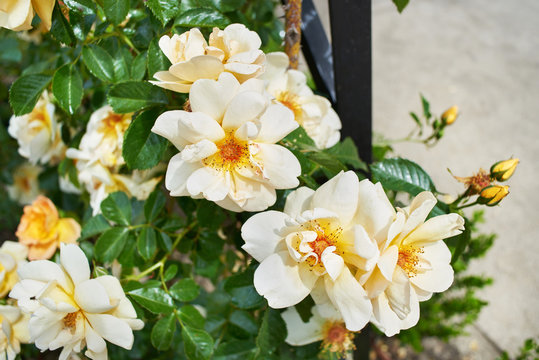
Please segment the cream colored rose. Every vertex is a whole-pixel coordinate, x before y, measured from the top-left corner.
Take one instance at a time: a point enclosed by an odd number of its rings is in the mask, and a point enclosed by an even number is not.
[[[241,234],[245,244],[241,247],[260,263],[254,274],[254,286],[259,294],[265,297],[272,308],[285,308],[297,304],[310,294],[317,304],[330,303],[337,309],[345,323],[348,330],[355,331],[361,330],[372,317],[372,306],[365,290],[354,275],[358,268],[370,269],[375,265],[376,245],[366,234],[365,230],[355,217],[358,208],[365,206],[362,188],[356,174],[352,171],[342,172],[321,186],[316,191],[302,186],[287,196],[284,212],[268,211],[256,214],[247,220],[242,227]]]
[[[29,163],[24,163],[16,168],[13,174],[13,184],[7,187],[8,194],[11,199],[16,201],[22,205],[26,205],[32,203],[40,193],[38,176],[42,169],[38,166],[33,165]]]
[[[20,344],[28,343],[30,338],[28,327],[30,316],[22,312],[18,307],[9,305],[0,305],[0,320],[1,324],[0,335],[0,359],[5,360],[14,360],[21,349]]]
[[[30,113],[20,116],[13,116],[11,117],[8,129],[9,134],[18,141],[19,147],[19,154],[28,159],[33,164],[40,162],[43,164],[50,163],[53,165],[59,162],[63,157],[65,153],[65,146],[61,139],[61,127],[57,122],[54,113],[55,109],[54,105],[50,102],[47,92],[44,92],[42,96],[34,108]]]
[[[160,48],[172,64],[168,71],[161,71],[152,75],[159,81],[149,81],[156,85],[176,92],[187,93],[195,81],[199,79],[217,79],[222,72],[230,72],[237,78],[240,83],[261,74],[264,70],[265,55],[260,49],[261,41],[257,33],[249,30],[243,24],[232,24],[221,30],[215,27],[210,35],[208,44],[199,29],[194,28],[180,35],[164,36],[159,41]]]
[[[117,167],[126,164],[122,156],[123,140],[124,135],[132,120],[132,113],[128,114],[120,114],[114,113],[113,109],[107,105],[95,111],[91,116],[86,128],[86,132],[80,141],[79,150],[87,154],[91,154],[91,161],[98,161],[105,166],[112,167]]]
[[[51,26],[51,20],[53,8],[54,8],[55,0],[2,0],[0,3],[0,27],[2,27],[16,31],[32,29],[31,23],[34,16],[34,10],[37,14],[48,31]]]
[[[16,299],[20,308],[32,315],[28,327],[31,341],[42,351],[63,348],[59,360],[65,360],[73,353],[81,352],[86,347],[85,355],[91,359],[107,359],[107,348],[105,340],[129,350],[134,342],[133,330],[141,329],[144,325],[137,317],[135,310],[126,296],[118,279],[108,275],[90,279],[90,268],[87,258],[78,246],[62,244],[60,251],[60,265],[46,260],[28,262],[19,269],[20,282],[16,284],[9,296]]]
[[[16,271],[17,267],[25,263],[28,252],[27,246],[11,241],[5,241],[0,248],[0,298],[3,298],[12,288],[18,280],[18,277]]]
[[[453,270],[450,264],[451,254],[443,239],[458,235],[464,228],[464,220],[460,215],[452,213],[426,219],[438,200],[429,192],[422,192],[416,196],[409,207],[396,212],[384,206],[386,202],[381,194],[371,190],[371,206],[378,210],[376,215],[367,211],[360,212],[360,216],[366,224],[371,224],[369,234],[376,234],[379,249],[376,266],[367,272],[359,271],[356,276],[366,289],[373,306],[373,317],[370,321],[388,336],[392,336],[415,325],[419,318],[419,301],[428,300],[434,293],[446,291],[453,282]]]
[[[217,81],[202,78],[193,85],[189,96],[192,112],[182,111],[168,111],[159,116],[152,129],[153,132],[166,138],[180,151],[169,162],[165,182],[167,188],[172,196],[190,196],[194,198],[203,197],[226,209],[234,211],[262,211],[276,202],[276,189],[287,189],[296,187],[299,183],[297,178],[302,171],[297,159],[288,149],[276,144],[298,126],[291,111],[281,104],[273,104],[268,100],[264,91],[264,83],[257,79],[251,79],[241,84],[232,74],[223,72]]]
[[[315,95],[307,85],[307,80],[304,73],[296,70],[288,69],[289,63],[289,57],[284,53],[280,52],[272,53],[266,55],[267,64],[265,73],[259,78],[267,81],[267,91],[279,102],[291,109],[294,113],[295,119],[306,131],[309,136],[314,140],[317,147],[321,149],[328,148],[336,144],[340,138],[341,121],[328,100],[321,96]]]

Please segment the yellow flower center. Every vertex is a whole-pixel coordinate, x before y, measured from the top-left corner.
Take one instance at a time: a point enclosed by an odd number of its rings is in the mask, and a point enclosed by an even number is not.
[[[127,129],[129,125],[132,114],[118,114],[110,112],[102,121],[98,130],[100,132],[103,134],[104,138],[111,138],[116,139],[118,133],[124,133]]]
[[[306,260],[309,265],[310,266],[318,271],[323,272],[325,271],[325,267],[321,261],[321,257],[323,253],[328,247],[335,246],[336,248],[335,253],[342,255],[342,253],[339,249],[339,240],[343,231],[341,227],[334,224],[326,219],[318,219],[310,221],[302,226],[306,230],[315,232],[317,235],[316,239],[308,244],[312,251],[302,254],[307,255],[311,255]],[[299,242],[297,245],[297,249],[299,252]]]
[[[397,265],[403,269],[406,273],[408,277],[414,277],[417,273],[417,266],[419,263],[419,254],[424,253],[423,247],[413,247],[409,245],[404,245],[399,248],[399,252],[398,256]]]
[[[236,139],[233,131],[226,134],[224,139],[216,143],[218,150],[216,153],[208,157],[203,160],[204,165],[218,170],[227,171],[231,171],[240,168],[251,166],[249,145],[248,142]]]
[[[353,341],[355,334],[346,329],[345,324],[341,322],[326,322],[323,327],[323,331],[324,337],[322,345],[323,350],[343,355],[347,352],[355,349]]]
[[[296,121],[302,125],[300,121],[301,120],[302,110],[301,105],[299,102],[299,97],[296,95],[287,91],[282,91],[277,95],[276,99],[281,103],[288,108],[293,111],[294,115]]]
[[[79,313],[82,317],[82,313],[81,310],[70,313],[68,313],[63,319],[63,323],[64,327],[69,329],[72,334],[75,333],[76,329],[77,319],[78,321]]]
[[[51,119],[47,110],[46,104],[42,104],[44,105],[38,107],[36,106],[29,116],[30,118],[30,122],[36,122],[40,123],[40,126],[33,126],[31,131],[36,133],[42,130],[42,128],[50,129],[52,125],[51,123]]]

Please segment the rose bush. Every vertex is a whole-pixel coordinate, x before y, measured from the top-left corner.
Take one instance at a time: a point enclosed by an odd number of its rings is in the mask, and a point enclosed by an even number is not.
[[[497,205],[508,193],[508,185],[496,185],[512,177],[519,159],[503,160],[471,177],[457,177],[466,187],[454,198],[440,192],[424,169],[410,160],[386,157],[391,150],[390,142],[375,145],[376,162],[364,164],[353,141],[340,132],[342,123],[331,103],[303,71],[289,68],[289,54],[281,53],[284,30],[273,1],[235,0],[219,1],[127,0],[38,2],[13,0],[0,4],[0,21],[3,51],[0,61],[4,73],[0,83],[0,188],[8,193],[0,205],[2,235],[8,240],[0,248],[0,358],[32,358],[40,350],[45,357],[107,359],[144,358],[233,359],[348,357],[354,349],[355,338],[382,336],[366,330],[369,326],[417,345],[422,335],[455,336],[477,315],[483,304],[472,292],[489,281],[463,274],[469,260],[482,254],[493,241],[488,236],[472,235],[481,216],[466,216],[461,209],[474,205]],[[423,115],[410,114],[419,126],[414,141],[432,145],[443,136],[445,129],[459,119],[456,106],[436,116],[422,97]],[[15,33],[40,24],[30,33]]]

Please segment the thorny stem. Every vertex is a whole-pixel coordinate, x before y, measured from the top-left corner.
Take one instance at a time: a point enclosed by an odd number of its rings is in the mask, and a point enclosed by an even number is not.
[[[297,69],[298,67],[300,49],[301,31],[301,18],[302,0],[287,0],[285,8],[285,49],[286,54],[289,56],[291,69]]]

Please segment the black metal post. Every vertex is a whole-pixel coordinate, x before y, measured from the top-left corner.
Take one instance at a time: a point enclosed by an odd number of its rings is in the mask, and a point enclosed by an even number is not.
[[[372,69],[371,46],[371,0],[329,0],[332,42],[336,97],[336,109],[343,124],[342,135],[352,137],[358,148],[360,157],[369,164],[372,160]]]

